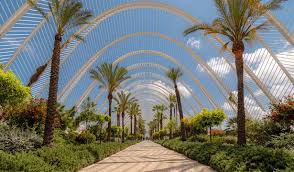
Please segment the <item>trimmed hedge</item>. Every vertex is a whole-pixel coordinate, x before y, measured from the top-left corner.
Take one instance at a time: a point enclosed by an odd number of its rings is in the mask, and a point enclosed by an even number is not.
[[[63,145],[58,145],[52,148],[45,147],[35,151],[25,152],[21,152],[13,154],[2,151],[0,151],[0,171],[15,172],[15,171],[34,172],[66,172],[77,171],[77,170],[101,160],[127,147],[136,143],[136,142],[117,143],[113,142],[114,143],[104,143],[100,144],[96,143],[85,145],[75,145],[71,144]]]
[[[290,152],[280,149],[274,149],[258,146],[250,146],[240,147],[232,145],[228,145],[219,143],[210,143],[188,142],[183,142],[179,140],[166,140],[163,141],[156,142],[168,148],[176,151],[185,155],[190,158],[199,162],[210,166],[216,170],[222,172],[231,172],[236,171],[240,172],[247,171],[264,171],[268,172],[277,171],[294,171],[294,156]]]

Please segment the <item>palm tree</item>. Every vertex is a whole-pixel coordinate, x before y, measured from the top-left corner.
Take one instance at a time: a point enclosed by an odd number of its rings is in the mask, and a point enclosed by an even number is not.
[[[106,63],[104,63],[100,66],[97,66],[96,69],[92,69],[90,72],[92,79],[97,80],[99,83],[99,87],[102,88],[106,89],[108,92],[108,97],[107,95],[109,105],[108,114],[111,117],[112,104],[113,94],[119,87],[122,82],[130,78],[131,77],[127,76],[128,72],[126,68],[122,67],[119,67],[119,65],[115,65]],[[108,123],[108,131],[107,140],[110,141],[111,133],[111,119]]]
[[[254,41],[256,38],[257,31],[260,30],[266,29],[267,25],[267,21],[257,25],[257,21],[266,13],[271,10],[279,8],[284,0],[270,0],[265,3],[260,2],[263,0],[215,0],[215,4],[219,14],[219,17],[214,20],[211,25],[206,24],[202,24],[194,26],[184,31],[185,35],[189,34],[193,32],[201,30],[204,31],[204,34],[218,34],[228,38],[228,42],[223,45],[223,50],[226,50],[231,43],[231,50],[235,57],[236,72],[237,76],[238,100],[238,110],[237,114],[238,132],[238,145],[246,145],[245,120],[244,95],[244,84],[243,55],[245,48],[244,41],[249,42]]]
[[[167,108],[163,105],[154,105],[152,109],[155,113],[155,117],[157,118],[157,121],[159,125],[158,126],[160,127],[158,127],[161,131],[163,128],[163,117],[164,119],[163,113],[166,109]]]
[[[121,122],[120,119],[121,114],[119,106],[117,105],[114,109],[116,110],[114,110],[117,114],[117,126],[119,127]]]
[[[170,108],[169,106],[170,110],[170,119],[168,120],[172,121],[173,119],[173,109],[175,109],[176,100],[176,96],[174,94],[170,94],[168,98],[168,100],[170,103]],[[170,140],[172,137],[172,133],[171,128],[169,134]]]
[[[132,102],[134,103],[131,103],[129,108],[128,111],[129,117],[130,115],[131,123],[131,134],[135,134],[136,136],[137,132],[137,117],[139,116],[141,112],[140,111],[140,107],[138,103],[136,102]],[[133,121],[134,126],[134,130],[132,126],[132,121]],[[133,131],[135,132],[132,133],[132,131]]]
[[[133,97],[131,97],[131,93],[126,93],[122,91],[118,93],[117,92],[117,96],[113,98],[117,103],[118,104],[121,111],[122,119],[122,143],[124,143],[125,131],[125,125],[124,121],[125,117],[125,113],[129,108],[130,104],[135,101],[137,100]]]
[[[47,106],[47,113],[45,127],[44,137],[43,141],[43,145],[50,146],[52,143],[53,138],[54,122],[55,114],[57,114],[57,96],[58,88],[59,72],[60,56],[62,44],[62,37],[64,36],[65,32],[71,29],[79,27],[82,25],[89,24],[89,20],[92,16],[92,13],[84,9],[83,8],[83,4],[78,0],[67,0],[62,3],[61,1],[57,0],[51,0],[48,4],[54,20],[54,25],[55,23],[57,29],[55,35],[54,47],[52,56],[51,61],[51,68],[49,90]],[[37,4],[36,0],[28,0],[28,3],[47,19],[45,11]],[[73,40],[71,38],[81,39],[80,35],[73,34],[69,40]],[[29,82],[34,82],[36,76]],[[45,68],[43,65],[42,67],[37,69]]]
[[[171,68],[166,74],[169,79],[173,82],[176,96],[177,100],[178,109],[180,117],[181,127],[181,137],[182,141],[184,141],[186,140],[185,127],[183,120],[183,112],[182,108],[181,101],[180,93],[178,89],[177,82],[182,75],[183,75],[182,71],[178,68]]]
[[[138,105],[135,111],[134,116],[134,135],[138,134],[137,133],[137,128],[138,130],[137,126],[138,122],[140,126],[140,122],[137,121],[140,121],[141,115],[141,111],[139,107],[139,105]]]
[[[157,122],[154,120],[151,121],[147,123],[149,124],[147,124],[149,128],[149,132],[151,138],[153,134],[153,133],[157,131],[156,130]]]

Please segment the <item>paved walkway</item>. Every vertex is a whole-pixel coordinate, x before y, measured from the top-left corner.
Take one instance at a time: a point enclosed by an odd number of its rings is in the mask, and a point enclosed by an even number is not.
[[[111,156],[97,163],[80,170],[80,172],[187,172],[212,172],[213,170],[209,167],[201,164],[195,161],[191,160],[180,154],[173,151],[167,149],[161,146],[150,141],[143,141]]]

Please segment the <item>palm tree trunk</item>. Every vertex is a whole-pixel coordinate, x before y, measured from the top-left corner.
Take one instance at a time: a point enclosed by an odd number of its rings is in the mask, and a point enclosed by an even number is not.
[[[233,44],[233,48],[232,50],[235,56],[235,61],[237,78],[238,84],[237,82],[238,96],[238,103],[237,108],[238,106],[237,119],[237,130],[238,138],[237,143],[240,145],[245,145],[246,143],[245,121],[245,117],[244,98],[244,75],[243,58],[244,46],[243,42],[241,42]]]
[[[160,119],[160,130],[164,129],[163,128],[163,114],[161,112]]]
[[[53,138],[54,126],[54,122],[55,116],[57,113],[57,96],[58,88],[59,72],[60,58],[60,54],[62,38],[61,34],[56,34],[55,37],[54,48],[52,57],[51,70],[50,79],[49,90],[47,106],[47,114],[46,118],[44,135],[43,140],[43,145],[47,146],[51,146]]]
[[[134,119],[134,135],[138,134],[137,133],[137,116],[135,114]]]
[[[121,113],[117,112],[117,126],[120,126],[120,114]]]
[[[210,131],[210,142],[212,142],[212,127],[211,126],[209,127]]]
[[[112,93],[109,93],[108,98],[109,103],[109,107],[108,112],[110,119],[108,123],[108,129],[107,127],[108,132],[107,137],[107,141],[110,141],[111,139],[111,118],[112,114],[111,116],[112,104],[112,97],[113,99]]]
[[[122,142],[123,144],[125,140],[124,136],[125,138],[125,123],[124,122],[125,114],[126,113],[122,112]]]
[[[172,104],[170,104],[170,121],[172,121],[172,117],[173,113],[172,115],[173,109],[172,108]],[[172,139],[172,129],[170,128],[169,134],[169,138]]]
[[[182,109],[181,100],[180,94],[176,83],[174,83],[175,91],[177,99],[179,113],[181,126],[181,139],[182,141],[186,141],[185,126],[183,120],[183,113]]]
[[[133,116],[130,116],[130,124],[131,136],[133,133]]]

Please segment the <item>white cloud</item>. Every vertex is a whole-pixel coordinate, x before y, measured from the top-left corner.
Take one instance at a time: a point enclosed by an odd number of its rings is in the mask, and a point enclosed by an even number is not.
[[[207,62],[207,63],[214,71],[215,72],[221,77],[224,77],[231,72],[231,68],[229,64],[228,64],[224,58],[225,57],[216,57],[209,59]],[[199,63],[197,67],[199,71],[204,72],[204,69]]]
[[[201,40],[198,40],[194,37],[190,37],[186,43],[187,45],[193,48],[200,49],[201,42],[199,41]]]

